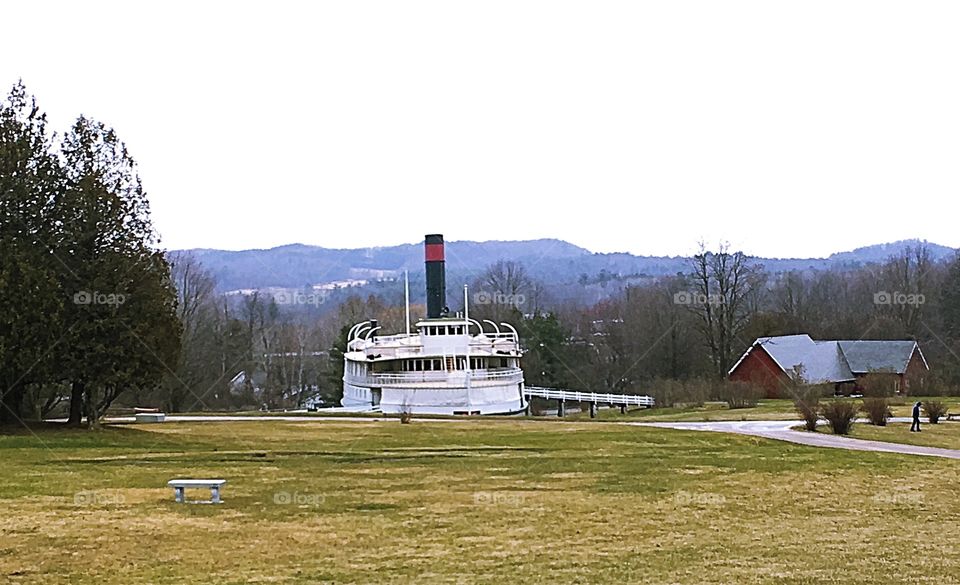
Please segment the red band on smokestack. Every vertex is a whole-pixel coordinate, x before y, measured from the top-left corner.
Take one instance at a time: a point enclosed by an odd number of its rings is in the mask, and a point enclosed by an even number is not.
[[[439,243],[437,244],[425,244],[425,261],[444,261],[444,243]]]

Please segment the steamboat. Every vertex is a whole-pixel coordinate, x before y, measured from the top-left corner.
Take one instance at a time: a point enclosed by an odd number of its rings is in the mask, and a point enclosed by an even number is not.
[[[443,235],[426,235],[424,243],[427,303],[427,317],[414,324],[415,331],[411,331],[408,288],[405,283],[406,311],[406,332],[384,336],[376,319],[358,323],[349,330],[344,358],[343,397],[341,403],[344,407],[388,413],[474,415],[517,413],[526,409],[523,373],[520,366],[522,354],[517,330],[508,323],[482,322],[470,318],[467,291],[464,286],[464,311],[451,317],[446,304],[445,256]]]

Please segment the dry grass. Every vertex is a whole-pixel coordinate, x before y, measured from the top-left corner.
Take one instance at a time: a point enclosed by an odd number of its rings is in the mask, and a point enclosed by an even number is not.
[[[960,553],[955,547],[960,509],[953,492],[960,478],[960,462],[810,448],[746,437],[598,424],[495,421],[399,424],[352,422],[163,424],[109,428],[99,433],[54,430],[0,437],[4,473],[0,482],[0,579],[15,583],[407,583],[536,583],[877,583],[881,582],[948,583],[960,572]],[[223,505],[176,505],[164,482],[176,476],[215,476],[228,478]]]
[[[892,442],[923,446],[938,447],[960,450],[960,422],[953,421],[934,424],[927,423],[926,419],[921,419],[921,433],[909,432],[910,423],[891,423],[884,427],[876,427],[872,425],[862,424],[855,425],[851,437],[857,438]]]

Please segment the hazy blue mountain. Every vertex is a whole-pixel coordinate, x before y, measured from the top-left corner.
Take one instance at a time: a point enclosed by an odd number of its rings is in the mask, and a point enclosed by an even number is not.
[[[303,287],[314,284],[348,280],[375,280],[400,276],[405,269],[411,272],[411,281],[418,280],[423,269],[423,246],[419,243],[385,247],[350,249],[334,249],[298,244],[292,244],[264,250],[229,251],[206,249],[175,251],[191,254],[216,276],[221,290],[279,287]],[[549,285],[566,286],[584,282],[595,284],[638,282],[654,277],[688,271],[688,259],[684,257],[639,256],[627,253],[594,253],[562,240],[542,239],[523,241],[453,241],[446,244],[448,280],[453,282],[467,280],[483,271],[485,267],[500,259],[520,261],[532,275]],[[820,270],[830,268],[850,268],[884,260],[923,242],[937,260],[956,255],[956,249],[917,240],[904,240],[835,253],[826,258],[788,259],[758,258],[767,270],[774,273],[792,270]]]

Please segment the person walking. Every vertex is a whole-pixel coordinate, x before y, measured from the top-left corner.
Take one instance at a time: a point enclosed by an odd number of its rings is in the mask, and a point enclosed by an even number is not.
[[[913,432],[920,432],[920,417],[921,403],[922,402],[918,401],[914,404],[912,413],[913,417],[913,420],[910,431]]]

